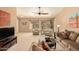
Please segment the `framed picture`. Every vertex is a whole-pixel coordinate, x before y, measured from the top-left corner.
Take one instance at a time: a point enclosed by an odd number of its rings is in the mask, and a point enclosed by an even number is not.
[[[10,22],[10,14],[8,12],[0,10],[0,26],[9,26]]]
[[[74,13],[70,15],[69,22],[69,26],[73,28],[79,28],[79,13]]]

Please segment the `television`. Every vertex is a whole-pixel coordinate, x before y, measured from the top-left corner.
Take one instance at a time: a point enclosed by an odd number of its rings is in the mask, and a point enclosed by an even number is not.
[[[15,34],[14,29],[14,27],[3,27],[5,28],[0,28],[0,40],[2,40],[10,36],[13,36]]]

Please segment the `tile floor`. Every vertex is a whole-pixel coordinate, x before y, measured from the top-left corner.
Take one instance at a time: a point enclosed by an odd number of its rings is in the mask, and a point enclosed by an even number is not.
[[[45,38],[43,37],[45,36],[37,35],[32,35],[32,33],[18,33],[17,36],[17,44],[14,45],[7,50],[10,51],[31,51],[32,42],[38,42],[39,38],[40,40]],[[62,47],[57,44],[57,48],[56,51],[59,51],[64,49],[60,48]]]
[[[28,51],[31,47],[32,42],[38,42],[39,36],[33,36],[32,33],[18,33],[17,36],[17,44],[16,44],[8,49],[8,51]]]

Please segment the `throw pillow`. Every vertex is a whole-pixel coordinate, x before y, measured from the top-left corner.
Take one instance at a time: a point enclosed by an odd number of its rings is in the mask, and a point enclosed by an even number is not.
[[[61,38],[62,39],[67,39],[67,36],[65,32],[61,32],[57,33],[57,36]]]
[[[44,40],[42,43],[42,45],[43,49],[47,51],[51,50],[50,49],[48,45]]]
[[[67,30],[65,30],[66,36],[67,34],[67,39],[68,39],[71,32]]]
[[[76,43],[79,44],[79,35],[76,40]]]
[[[70,37],[69,35],[69,39],[73,40],[74,41],[77,39],[78,35],[77,33],[71,32]]]
[[[67,36],[65,32],[63,32],[62,31],[61,36],[63,39],[67,39]]]

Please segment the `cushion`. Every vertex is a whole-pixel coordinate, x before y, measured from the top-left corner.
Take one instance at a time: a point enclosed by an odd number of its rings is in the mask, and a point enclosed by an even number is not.
[[[47,51],[51,50],[50,49],[48,45],[44,40],[42,43],[42,45],[43,49]]]
[[[39,40],[37,45],[40,47],[42,47],[42,41]]]
[[[65,32],[60,32],[59,34],[58,32],[58,37],[62,38],[63,39],[67,39],[67,36]]]
[[[65,30],[65,32],[67,36],[68,39],[69,37],[69,36],[71,32],[72,31]]]
[[[33,45],[32,47],[32,51],[45,51],[42,49],[43,48],[36,45]]]
[[[79,44],[79,35],[76,40],[76,43]]]
[[[75,41],[77,39],[78,35],[77,33],[73,32],[71,32],[69,38],[71,40]]]

